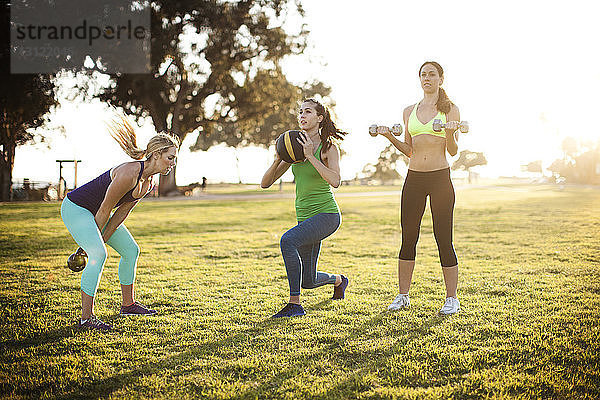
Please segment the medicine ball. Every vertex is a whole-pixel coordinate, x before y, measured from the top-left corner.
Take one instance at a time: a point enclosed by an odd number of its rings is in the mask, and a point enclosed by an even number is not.
[[[283,161],[290,163],[302,162],[305,158],[302,146],[298,140],[301,131],[297,130],[291,130],[287,131],[279,136],[276,141],[276,151]]]

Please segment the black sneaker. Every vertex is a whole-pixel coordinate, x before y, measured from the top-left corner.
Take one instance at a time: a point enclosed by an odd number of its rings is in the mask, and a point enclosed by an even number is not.
[[[78,323],[78,328],[83,329],[92,330],[96,330],[102,332],[109,332],[112,330],[112,326],[98,319],[96,316],[93,315],[82,323],[81,318]]]
[[[274,315],[271,317],[273,318],[290,317],[294,317],[301,316],[305,315],[305,311],[301,305],[299,304],[288,303],[284,308]]]
[[[349,283],[349,279],[343,275],[341,275],[341,279],[342,281],[339,286],[334,286],[334,293],[332,297],[333,300],[337,300],[344,299],[345,295],[345,291]]]

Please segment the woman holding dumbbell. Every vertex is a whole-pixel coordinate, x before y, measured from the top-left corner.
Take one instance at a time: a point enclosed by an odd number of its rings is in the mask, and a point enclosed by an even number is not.
[[[179,142],[176,137],[165,134],[159,134],[151,138],[145,150],[137,148],[135,131],[126,119],[122,118],[111,125],[111,134],[129,156],[138,161],[127,162],[112,168],[88,183],[68,193],[61,206],[61,216],[70,234],[89,258],[81,277],[82,315],[78,327],[102,331],[110,331],[112,326],[96,318],[93,313],[94,300],[107,254],[105,243],[115,249],[121,256],[118,271],[122,294],[121,315],[156,315],[156,311],[148,308],[134,300],[134,283],[139,247],[123,223],[137,202],[152,190],[152,176],[159,173],[167,175],[176,163]]]
[[[339,130],[331,119],[329,111],[316,99],[307,99],[302,102],[299,112],[298,119],[302,132],[298,139],[306,160],[289,164],[276,151],[275,160],[262,177],[261,188],[268,188],[287,171],[291,164],[296,182],[296,213],[298,224],[289,230],[281,237],[280,245],[290,288],[290,295],[288,304],[276,314],[273,318],[302,316],[306,313],[300,303],[300,288],[311,289],[327,284],[335,285],[332,300],[343,299],[349,280],[343,275],[338,275],[317,271],[317,264],[321,246],[321,241],[335,232],[341,224],[341,215],[331,189],[340,185],[339,151],[332,138],[341,140],[346,133]]]
[[[453,215],[455,195],[450,176],[450,170],[446,155],[446,151],[453,156],[457,154],[458,148],[455,133],[459,126],[460,116],[458,107],[451,102],[441,86],[444,78],[442,67],[436,62],[429,61],[420,66],[419,75],[424,95],[421,101],[404,109],[403,118],[405,126],[405,141],[401,142],[385,127],[378,128],[378,133],[383,135],[398,149],[410,158],[407,175],[403,186],[401,200],[401,217],[402,241],[398,264],[399,293],[389,306],[388,310],[397,310],[410,306],[409,291],[415,264],[416,248],[419,235],[421,220],[425,209],[427,196],[429,196],[433,222],[434,234],[436,240],[446,288],[446,300],[439,313],[450,314],[457,313],[461,307],[457,298],[458,264],[452,241]]]

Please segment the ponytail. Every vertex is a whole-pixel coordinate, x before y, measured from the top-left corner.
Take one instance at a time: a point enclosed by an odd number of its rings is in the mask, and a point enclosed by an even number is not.
[[[335,124],[332,120],[329,110],[318,101],[313,98],[303,99],[303,102],[309,102],[314,103],[317,114],[323,116],[323,120],[319,123],[320,133],[319,133],[323,146],[322,151],[327,151],[331,147],[332,143],[332,138],[339,140],[343,140],[345,135],[349,134],[337,128]]]
[[[439,90],[438,95],[438,99],[436,103],[436,107],[437,109],[445,114],[449,113],[451,109],[453,104],[448,97],[444,89],[440,87]]]
[[[141,160],[147,152],[137,147],[136,140],[136,134],[134,128],[126,118],[122,116],[116,116],[113,120],[108,123],[108,129],[111,135],[117,142],[128,156],[136,160]]]
[[[442,112],[445,114],[449,113],[453,105],[452,101],[448,97],[444,89],[440,87],[438,93],[438,99],[436,105],[437,110]],[[427,61],[419,68],[419,78],[422,70],[425,65],[430,64],[435,67],[440,77],[443,78],[444,74],[443,69],[440,64],[434,61]]]
[[[136,160],[140,160],[145,157],[149,159],[152,154],[156,152],[163,152],[172,147],[179,148],[180,143],[179,139],[175,136],[164,133],[159,133],[151,138],[145,150],[138,148],[136,142],[136,135],[135,130],[126,117],[118,115],[108,124],[108,129],[111,135],[117,142],[127,155]]]

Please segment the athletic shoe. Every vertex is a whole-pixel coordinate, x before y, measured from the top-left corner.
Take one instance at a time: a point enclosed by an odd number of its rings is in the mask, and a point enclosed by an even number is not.
[[[301,316],[305,315],[305,312],[302,306],[299,304],[288,303],[285,307],[276,314],[271,317],[273,318],[290,317],[294,317]]]
[[[154,315],[158,313],[156,311],[145,306],[136,301],[132,304],[128,306],[122,306],[120,310],[120,315],[124,316],[133,315]]]
[[[83,329],[93,330],[97,330],[101,332],[108,332],[112,330],[112,326],[98,319],[93,314],[91,317],[84,321],[79,320],[78,324],[78,328]]]
[[[334,293],[332,297],[333,301],[334,300],[344,299],[345,295],[345,291],[349,283],[349,279],[343,275],[341,275],[341,281],[340,285],[336,286],[334,286]]]
[[[446,298],[444,306],[441,308],[440,313],[446,315],[453,314],[459,311],[460,309],[460,304],[458,299],[453,297],[450,297]]]
[[[410,302],[408,294],[398,294],[392,303],[388,306],[388,310],[394,311],[409,307],[410,303]]]

